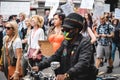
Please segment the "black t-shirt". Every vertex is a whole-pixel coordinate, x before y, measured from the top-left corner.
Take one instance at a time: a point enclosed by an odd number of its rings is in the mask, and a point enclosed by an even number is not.
[[[112,40],[114,41],[112,42],[119,43],[120,43],[120,23],[116,28],[115,26],[114,35],[114,36]]]

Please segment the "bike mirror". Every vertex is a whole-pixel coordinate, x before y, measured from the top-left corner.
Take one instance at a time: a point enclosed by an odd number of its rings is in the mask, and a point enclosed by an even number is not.
[[[60,67],[60,63],[56,61],[52,62],[51,63],[51,69],[54,70]]]

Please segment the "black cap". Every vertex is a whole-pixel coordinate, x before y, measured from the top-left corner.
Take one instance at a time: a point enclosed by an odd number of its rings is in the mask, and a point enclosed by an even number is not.
[[[66,28],[80,28],[82,31],[83,25],[83,17],[80,15],[76,13],[72,13],[70,14],[66,17],[62,26]]]

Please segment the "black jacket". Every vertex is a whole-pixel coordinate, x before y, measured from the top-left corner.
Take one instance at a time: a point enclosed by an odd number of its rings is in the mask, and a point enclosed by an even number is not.
[[[90,77],[94,77],[93,76],[89,74],[93,74],[90,72],[92,72],[91,67],[94,66],[94,59],[92,51],[92,46],[90,42],[90,39],[88,38],[83,38],[82,35],[79,35],[78,39],[72,44],[71,44],[67,41],[65,40],[63,41],[61,46],[56,52],[56,53],[46,60],[41,62],[40,62],[39,66],[40,70],[45,68],[49,67],[51,62],[53,61],[57,61],[60,62],[60,68],[56,69],[56,74],[61,74],[68,73],[70,76],[71,80],[92,80],[88,78]]]

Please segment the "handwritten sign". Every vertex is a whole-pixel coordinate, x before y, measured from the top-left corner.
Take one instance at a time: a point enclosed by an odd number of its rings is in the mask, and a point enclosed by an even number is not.
[[[120,9],[119,8],[115,8],[115,17],[116,19],[120,19]]]
[[[61,6],[61,8],[66,16],[69,15],[69,14],[74,12],[74,9],[71,3],[69,3],[69,2]]]
[[[110,4],[104,4],[104,12],[110,12]]]

